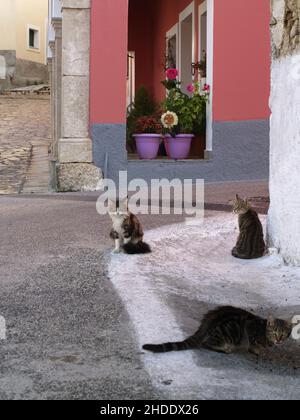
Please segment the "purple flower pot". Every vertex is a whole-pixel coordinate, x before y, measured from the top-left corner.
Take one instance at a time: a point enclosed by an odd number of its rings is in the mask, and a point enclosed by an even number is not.
[[[167,152],[170,158],[173,159],[177,160],[182,159],[186,159],[190,156],[189,155],[191,147],[191,143],[194,137],[194,135],[190,134],[179,134],[181,135],[177,135],[175,138],[168,135],[166,136]]]
[[[156,159],[158,154],[159,148],[162,138],[162,136],[158,134],[135,134],[133,137],[135,138],[137,150],[140,159]]]
[[[164,144],[166,152],[168,157],[170,158],[169,142],[170,135],[168,138],[167,135],[164,139]]]

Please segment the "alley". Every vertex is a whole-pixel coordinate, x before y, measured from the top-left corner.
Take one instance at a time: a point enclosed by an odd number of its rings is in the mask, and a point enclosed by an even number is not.
[[[112,245],[108,236],[110,225],[109,218],[97,215],[96,208],[97,193],[38,196],[0,197],[1,208],[0,221],[0,285],[2,294],[0,313],[7,322],[7,339],[0,342],[1,371],[0,388],[0,399],[134,399],[195,398],[199,399],[222,398],[258,398],[299,399],[299,344],[292,341],[277,349],[270,351],[266,359],[258,362],[252,356],[234,355],[228,357],[204,351],[164,355],[145,354],[140,348],[147,341],[159,342],[165,340],[182,338],[195,331],[205,311],[219,304],[234,304],[256,312],[264,316],[271,312],[278,316],[289,317],[296,314],[300,307],[299,270],[285,267],[277,257],[246,263],[232,261],[229,250],[236,237],[236,220],[233,214],[207,211],[205,225],[196,227],[186,227],[179,216],[141,216],[147,239],[155,252],[148,256],[111,255]],[[252,195],[261,195],[260,186]],[[222,186],[213,186],[217,191]]]
[[[29,98],[21,96],[13,97],[0,96],[0,194],[14,194],[22,192],[26,177],[31,161],[34,145],[49,145],[51,134],[50,121],[50,101],[49,97],[37,98]]]

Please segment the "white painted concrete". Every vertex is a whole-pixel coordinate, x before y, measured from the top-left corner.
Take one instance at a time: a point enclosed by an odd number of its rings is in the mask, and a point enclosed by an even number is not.
[[[271,245],[279,249],[284,259],[291,264],[300,265],[300,53],[297,55],[284,57],[279,60],[274,60],[272,68],[272,89],[270,103],[272,111],[271,126],[271,160],[270,183],[271,205],[269,216],[269,233]]]
[[[237,226],[236,219],[232,214],[213,214],[206,218],[203,226],[174,225],[147,232],[145,239],[153,247],[153,253],[145,256],[115,255],[111,257],[109,268],[109,277],[126,306],[135,330],[139,349],[146,343],[157,343],[180,340],[194,333],[198,328],[202,317],[206,311],[219,305],[232,305],[255,311],[263,316],[273,313],[277,316],[290,319],[299,311],[300,299],[300,272],[298,268],[284,266],[281,258],[276,255],[253,261],[242,261],[234,259],[230,253],[237,236]],[[168,399],[272,399],[299,398],[300,379],[298,373],[293,370],[300,362],[297,342],[292,340],[281,347],[270,350],[266,359],[257,362],[251,355],[236,355],[226,356],[203,350],[187,352],[162,354],[141,353],[142,361],[155,387],[161,395]]]
[[[213,106],[214,84],[214,0],[207,0],[207,83],[210,87],[210,98],[209,102],[207,106],[207,120],[206,143],[206,151],[210,153],[213,149]]]

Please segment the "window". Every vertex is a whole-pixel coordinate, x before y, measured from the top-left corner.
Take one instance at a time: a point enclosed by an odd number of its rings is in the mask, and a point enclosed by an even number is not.
[[[39,29],[31,26],[29,26],[28,29],[28,48],[38,50],[40,47],[40,33]]]
[[[174,68],[178,68],[178,24],[171,29],[171,30],[167,32],[166,37],[167,42],[166,47],[167,67]]]
[[[195,60],[195,34],[194,5],[194,1],[179,15],[179,63],[180,79],[182,83],[182,86],[186,86],[191,83],[193,79],[192,70],[192,64]]]

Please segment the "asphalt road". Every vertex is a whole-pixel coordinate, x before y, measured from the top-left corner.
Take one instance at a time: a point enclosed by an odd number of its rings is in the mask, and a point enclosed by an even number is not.
[[[0,197],[0,286],[1,290],[0,315],[5,317],[7,325],[7,340],[0,342],[0,399],[111,399],[154,398],[158,397],[147,374],[143,368],[129,317],[105,272],[105,259],[111,247],[108,237],[110,225],[108,218],[100,217],[96,212],[94,195],[70,196],[38,197]]]

